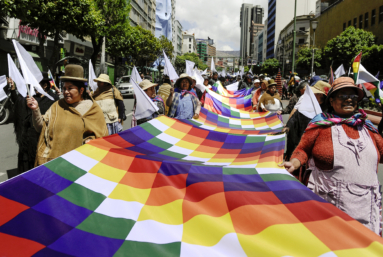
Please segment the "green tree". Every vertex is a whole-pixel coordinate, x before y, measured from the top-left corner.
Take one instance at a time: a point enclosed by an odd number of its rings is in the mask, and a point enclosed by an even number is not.
[[[39,28],[39,38],[40,42],[39,51],[40,56],[44,56],[44,48],[45,38],[49,36],[53,38],[53,52],[49,61],[49,65],[52,71],[54,71],[56,67],[56,63],[59,57],[59,42],[60,36],[64,31],[82,39],[89,34],[91,24],[97,23],[98,14],[93,7],[91,0],[73,0],[69,1],[65,0],[35,0],[31,1],[21,0],[8,0],[4,1],[1,1],[0,8],[1,11],[6,13],[11,17],[15,17],[20,19],[22,25],[27,25],[32,28]]]
[[[336,37],[328,41],[323,51],[324,59],[327,61],[326,66],[329,67],[333,62],[333,67],[337,67],[342,64],[346,67],[346,68],[350,66],[352,62],[356,55],[366,47],[372,47],[375,43],[375,36],[370,32],[360,29],[355,29],[352,25],[346,29],[346,30]]]
[[[175,68],[179,71],[177,72],[182,72],[184,71],[186,66],[185,61],[187,60],[191,61],[195,63],[198,69],[203,70],[204,70],[209,67],[201,60],[197,54],[193,53],[185,53],[185,54],[181,56],[177,56],[175,62]]]
[[[277,74],[279,67],[280,67],[279,62],[278,60],[274,58],[269,58],[271,59],[266,59],[263,63],[261,68],[261,72],[263,73],[272,74]]]
[[[365,68],[371,73],[374,75],[378,73],[380,71],[382,71],[383,63],[383,45],[374,45],[370,47],[363,47],[362,52],[363,52],[362,59],[362,63]]]
[[[304,69],[311,72],[312,62],[312,54],[313,48],[311,47],[303,47],[299,49],[298,56],[296,63],[298,68]],[[320,49],[315,49],[314,60],[314,70],[317,68],[321,68],[323,65],[323,61],[322,50]]]
[[[128,0],[88,0],[92,1],[94,10],[98,16],[91,25],[89,24],[90,33],[88,34],[91,38],[93,49],[93,53],[91,57],[92,63],[96,63],[97,57],[101,49],[103,42],[105,36],[106,40],[106,45],[109,44],[110,48],[109,48],[112,52],[116,52],[114,50],[123,48],[120,46],[113,50],[110,49],[121,44],[121,38],[126,37],[126,33],[129,31],[124,27],[129,27],[129,20],[128,18],[131,7]],[[118,42],[113,42],[115,40]]]

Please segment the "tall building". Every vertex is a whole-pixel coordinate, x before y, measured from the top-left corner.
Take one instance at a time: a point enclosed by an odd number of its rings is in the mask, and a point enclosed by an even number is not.
[[[153,35],[155,34],[156,14],[155,15],[156,9],[156,0],[131,0],[130,3],[132,7],[129,16],[131,26],[135,26],[139,25],[143,28],[151,31]]]
[[[279,35],[281,30],[294,18],[294,12],[295,0],[269,0],[268,5],[268,20],[267,27],[268,25],[267,34],[266,59],[274,58]],[[297,16],[313,14],[316,12],[316,0],[297,0],[296,11]]]
[[[193,32],[193,34],[186,31],[185,30],[182,34],[183,38],[182,52],[183,54],[188,53],[197,53],[197,51],[195,35]]]
[[[240,25],[241,29],[240,50],[240,57],[244,60],[250,58],[257,59],[253,50],[254,48],[254,37],[261,29],[262,31],[262,26],[261,26],[264,13],[264,10],[260,5],[254,6],[251,4],[242,4],[240,12]]]
[[[183,54],[182,51],[183,40],[182,31],[183,28],[181,24],[178,20],[175,20],[175,25],[173,26],[174,30],[173,37],[173,45],[175,53],[173,55],[175,59],[175,57]]]
[[[208,43],[206,39],[196,39],[197,45],[197,54],[198,54],[200,59],[206,63],[207,61],[207,53]]]

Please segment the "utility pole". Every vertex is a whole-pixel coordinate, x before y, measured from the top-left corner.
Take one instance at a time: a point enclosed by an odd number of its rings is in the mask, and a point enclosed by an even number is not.
[[[296,42],[296,12],[297,4],[297,0],[295,0],[294,16],[294,20],[293,37],[293,48],[292,65],[292,73],[294,76],[295,68],[295,56],[296,44],[295,46]]]

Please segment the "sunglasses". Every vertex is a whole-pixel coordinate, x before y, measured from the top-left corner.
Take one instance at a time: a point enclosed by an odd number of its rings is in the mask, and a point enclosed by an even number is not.
[[[339,95],[336,97],[343,101],[350,99],[353,101],[357,101],[359,97],[358,95]]]

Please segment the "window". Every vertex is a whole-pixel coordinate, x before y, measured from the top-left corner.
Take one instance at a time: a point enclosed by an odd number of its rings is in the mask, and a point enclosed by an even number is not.
[[[191,51],[189,49],[189,53],[191,53]]]
[[[348,26],[346,27],[350,27],[351,25],[351,20],[348,21]]]
[[[368,19],[369,13],[365,13],[365,21],[364,28],[368,28]]]
[[[191,38],[189,38],[189,42],[191,42]]]
[[[305,27],[300,27],[299,30],[301,31],[305,31]]]
[[[347,30],[346,29],[346,23],[343,23],[343,31]]]
[[[376,15],[376,10],[374,10],[376,9],[372,10],[371,19],[371,25],[372,27],[375,23]]]
[[[189,49],[191,49],[191,44],[189,44]]]
[[[356,29],[357,27],[357,18],[354,18],[354,25],[353,25]]]
[[[359,18],[359,28],[362,29],[363,27],[363,15],[360,15]]]
[[[380,5],[379,12],[379,23],[382,22],[383,22],[383,4],[381,7]]]

